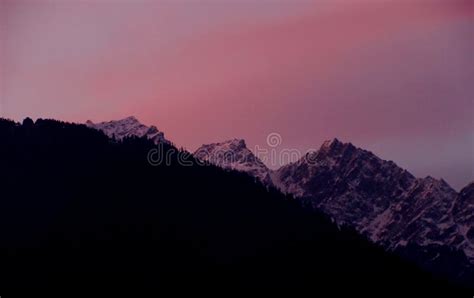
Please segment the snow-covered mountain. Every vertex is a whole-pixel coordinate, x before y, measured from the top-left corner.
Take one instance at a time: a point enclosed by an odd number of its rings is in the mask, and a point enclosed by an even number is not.
[[[244,140],[240,139],[234,139],[223,142],[204,145],[199,148],[194,152],[194,156],[199,159],[226,169],[231,169],[247,173],[252,176],[257,178],[266,185],[272,185],[272,181],[270,175],[270,169],[258,158],[254,155],[252,151],[248,149]]]
[[[284,192],[292,194],[311,206],[319,209],[331,216],[338,224],[351,226],[375,241],[390,249],[415,244],[420,246],[435,245],[447,245],[463,250],[470,259],[474,262],[474,204],[474,188],[472,184],[458,194],[443,180],[437,180],[431,177],[417,178],[391,161],[382,160],[370,152],[356,147],[349,143],[343,143],[335,139],[323,144],[319,150],[308,154],[298,161],[282,167],[273,174],[274,184]]]
[[[146,137],[151,140],[157,144],[161,142],[166,143],[170,143],[165,137],[163,132],[159,131],[154,125],[149,127],[141,123],[135,118],[136,117],[131,116],[124,119],[98,123],[94,123],[89,120],[86,123],[87,126],[104,132],[108,136],[115,139],[120,140],[125,137],[134,136],[142,137]]]
[[[463,251],[474,264],[474,181],[458,194],[443,180],[438,180],[431,177],[417,178],[391,161],[382,160],[370,152],[356,147],[349,143],[343,143],[336,139],[324,142],[319,150],[307,154],[296,162],[286,165],[275,171],[271,170],[247,148],[245,141],[241,139],[233,139],[223,142],[204,145],[194,152],[195,157],[226,169],[241,171],[257,178],[267,186],[275,186],[285,193],[292,194],[309,206],[321,210],[333,218],[338,224],[351,226],[374,241],[383,245],[389,249],[396,249],[411,244],[422,246],[446,245]],[[88,120],[86,125],[102,131],[110,137],[121,139],[127,136],[147,137],[156,143],[163,142],[170,143],[157,128],[145,126],[134,117],[129,117],[121,120],[105,122],[95,124]]]
[[[441,245],[461,249],[474,263],[474,182],[458,194],[443,180],[438,180],[431,177],[417,178],[391,161],[382,160],[370,152],[356,147],[349,143],[343,143],[336,139],[324,142],[319,150],[307,154],[296,162],[286,165],[273,172],[247,148],[244,140],[233,139],[226,142],[204,145],[195,152],[196,157],[227,169],[233,169],[248,173],[270,186],[274,186],[304,202],[308,206],[321,210],[330,216],[340,225],[348,225],[389,249],[401,248],[409,244],[421,246],[432,246]]]

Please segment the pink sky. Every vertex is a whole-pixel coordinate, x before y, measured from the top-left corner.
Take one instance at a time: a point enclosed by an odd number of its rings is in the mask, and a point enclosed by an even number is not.
[[[42,1],[0,0],[0,116],[20,120],[27,116],[59,119],[76,122],[112,120],[134,115],[146,124],[155,124],[174,142],[191,150],[202,144],[236,137],[245,138],[250,146],[265,145],[266,135],[276,131],[284,137],[282,147],[301,149],[318,148],[325,139],[336,137],[373,151],[381,157],[393,160],[416,175],[443,178],[458,189],[474,179],[474,60],[474,2],[467,0],[403,0],[397,1],[355,0],[273,1],[269,0],[211,1],[183,0],[179,1],[83,0]]]

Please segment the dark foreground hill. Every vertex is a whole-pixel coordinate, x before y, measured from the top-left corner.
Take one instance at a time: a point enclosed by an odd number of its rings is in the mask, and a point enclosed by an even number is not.
[[[84,126],[49,120],[24,121],[23,125],[0,119],[0,290],[66,287],[82,289],[97,286],[116,289],[169,288],[220,288],[232,291],[238,288],[311,289],[331,288],[335,291],[359,288],[373,293],[375,287],[390,289],[417,289],[425,292],[443,289],[454,290],[453,286],[428,274],[375,246],[348,229],[340,230],[323,215],[305,211],[292,198],[265,187],[247,175],[234,172],[227,172],[216,167],[178,162],[177,149],[165,143],[162,148],[169,157],[169,165],[151,166],[146,155],[157,146],[145,139],[127,138],[119,142],[113,141],[100,132]],[[185,161],[193,161],[192,156],[185,156]]]

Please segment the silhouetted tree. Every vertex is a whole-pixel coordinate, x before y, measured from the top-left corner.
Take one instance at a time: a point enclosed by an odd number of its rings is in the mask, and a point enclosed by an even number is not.
[[[170,287],[264,287],[274,289],[318,289],[336,286],[346,288],[356,285],[367,289],[375,285],[410,289],[414,287],[425,291],[449,288],[447,283],[438,281],[412,264],[372,244],[352,230],[335,226],[327,217],[313,210],[302,208],[296,200],[273,189],[269,189],[245,174],[223,170],[213,166],[181,166],[174,154],[169,166],[149,166],[146,154],[157,146],[145,138],[128,137],[116,142],[106,137],[103,133],[85,126],[50,120],[25,121],[23,125],[0,119],[0,280],[0,289],[29,287],[34,288],[62,285],[72,287]],[[164,143],[165,152],[175,148]],[[189,162],[194,157],[187,155]]]

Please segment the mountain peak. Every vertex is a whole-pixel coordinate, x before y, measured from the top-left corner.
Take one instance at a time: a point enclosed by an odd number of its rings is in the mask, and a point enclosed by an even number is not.
[[[134,122],[141,122],[134,116],[130,116],[128,117],[122,120],[125,120],[123,121]]]
[[[334,138],[332,139],[331,139],[324,141],[321,147],[324,148],[329,148],[333,146],[343,145],[343,144],[339,139],[335,138]]]
[[[346,148],[350,147],[355,149],[355,147],[350,143],[344,143],[339,140],[340,139],[334,138],[330,140],[326,140],[321,146],[319,151],[326,152],[338,152],[343,149]]]
[[[454,191],[448,183],[443,179],[439,179],[439,180],[431,176],[426,176],[425,178],[421,179],[423,183],[430,186],[435,187],[441,188],[448,189],[452,190],[454,193]]]
[[[239,139],[236,138],[229,140],[223,143],[228,143],[229,145],[234,146],[237,148],[247,148],[246,143],[244,139]]]
[[[212,152],[217,151],[222,152],[246,150],[248,150],[245,140],[243,139],[233,138],[235,139],[230,139],[222,142],[212,143],[203,145],[195,152],[205,152],[203,151]]]
[[[162,142],[165,143],[171,143],[165,139],[163,132],[159,131],[156,126],[151,126],[149,127],[139,122],[139,120],[134,116],[130,116],[120,120],[113,120],[111,121],[98,123],[96,124],[89,120],[86,123],[87,126],[94,128],[103,132],[108,136],[120,140],[126,137],[134,136],[141,137],[145,137],[151,140],[157,144]]]
[[[222,142],[203,145],[195,151],[194,156],[198,159],[209,162],[225,169],[230,169],[248,173],[249,175],[257,178],[266,185],[272,185],[270,174],[271,171],[268,168],[259,158],[255,156],[253,152],[247,148],[245,140],[235,138]]]
[[[319,160],[325,160],[330,163],[336,162],[340,162],[341,158],[345,157],[346,158],[355,154],[359,156],[364,156],[369,159],[372,155],[371,153],[364,150],[356,147],[351,143],[342,143],[339,139],[335,138],[334,139],[325,141],[321,146],[319,150],[312,155]]]

